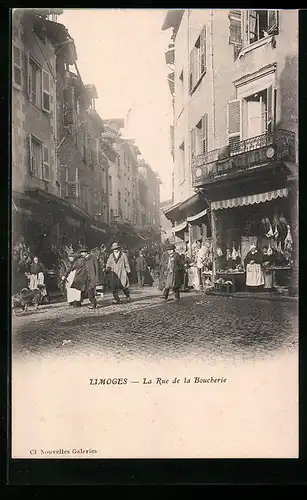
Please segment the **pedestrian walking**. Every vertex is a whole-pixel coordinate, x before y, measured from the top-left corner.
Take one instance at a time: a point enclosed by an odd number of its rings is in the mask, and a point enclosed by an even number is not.
[[[98,307],[96,297],[96,287],[98,283],[99,269],[98,261],[96,256],[91,254],[88,249],[89,248],[84,247],[79,250],[80,255],[83,260],[83,270],[80,265],[81,282],[83,280],[83,287],[82,299],[87,296],[91,303],[89,307],[91,309],[95,309]]]
[[[184,280],[184,265],[182,260],[179,254],[175,250],[175,246],[172,244],[166,247],[167,254],[163,260],[161,272],[161,283],[163,287],[163,298],[167,301],[169,293],[171,289],[174,291],[175,299],[178,300],[180,299],[180,288]]]
[[[117,243],[113,243],[111,247],[112,252],[109,257],[106,264],[106,269],[108,273],[110,286],[113,294],[114,299],[114,303],[120,304],[119,291],[123,291],[127,302],[131,301],[130,300],[130,293],[129,288],[130,284],[128,275],[129,275],[131,271],[128,258],[126,254],[122,251],[120,245]]]
[[[139,252],[139,254],[137,258],[136,259],[136,268],[138,284],[139,287],[143,287],[144,286],[145,278],[145,274],[148,266],[145,258],[143,254],[143,252]]]

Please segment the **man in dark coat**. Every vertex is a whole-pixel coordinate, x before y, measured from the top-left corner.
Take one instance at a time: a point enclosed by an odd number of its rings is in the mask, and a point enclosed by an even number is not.
[[[83,286],[83,295],[85,298],[86,294],[92,304],[88,307],[91,309],[97,309],[96,291],[96,287],[98,283],[99,270],[99,266],[97,258],[95,255],[91,255],[87,248],[81,248],[79,252],[83,260],[83,270],[80,270],[80,275],[81,273],[84,281]]]
[[[178,300],[180,299],[180,295],[179,291],[182,284],[184,280],[184,264],[181,257],[175,250],[175,246],[172,244],[166,247],[167,254],[165,256],[162,261],[160,281],[160,286],[163,287],[163,298],[167,301],[170,289],[173,289],[175,295],[175,299]]]
[[[136,270],[137,274],[138,284],[139,287],[143,287],[144,285],[145,275],[147,268],[147,263],[144,257],[143,252],[139,252],[139,254],[137,258],[136,259]]]

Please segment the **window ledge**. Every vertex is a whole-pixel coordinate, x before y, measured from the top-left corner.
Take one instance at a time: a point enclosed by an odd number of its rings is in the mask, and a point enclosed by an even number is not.
[[[247,53],[264,45],[271,43],[274,36],[275,35],[270,35],[268,36],[263,38],[246,46],[247,47],[242,48],[240,52],[238,57],[239,59],[245,55]]]
[[[204,72],[203,72],[198,80],[190,92],[190,95],[192,95],[199,86],[202,81],[204,77],[207,72],[207,68],[205,68]]]

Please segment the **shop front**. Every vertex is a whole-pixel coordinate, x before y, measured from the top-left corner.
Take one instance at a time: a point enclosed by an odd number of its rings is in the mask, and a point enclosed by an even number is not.
[[[293,263],[293,235],[291,215],[292,211],[288,198],[288,187],[276,190],[211,202],[211,217],[214,236],[214,261],[213,270],[215,287],[215,291],[240,292],[257,288],[260,291],[276,291],[280,293],[287,293],[291,283],[291,275]],[[251,248],[257,258],[261,275],[253,288],[247,275],[251,267],[248,263],[254,263],[254,259],[250,255]]]

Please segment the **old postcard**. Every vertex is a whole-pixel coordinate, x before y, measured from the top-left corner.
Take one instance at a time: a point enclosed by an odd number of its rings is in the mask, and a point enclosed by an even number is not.
[[[12,15],[12,458],[44,459],[151,458],[298,458],[298,10],[193,9],[189,10],[139,9],[13,9]]]

